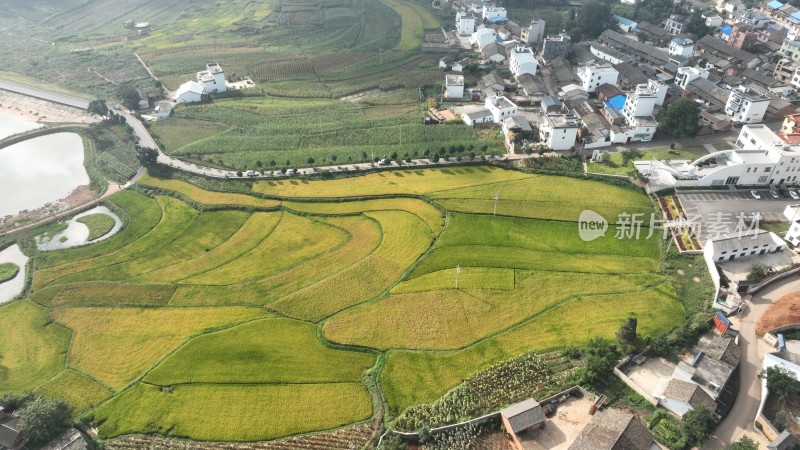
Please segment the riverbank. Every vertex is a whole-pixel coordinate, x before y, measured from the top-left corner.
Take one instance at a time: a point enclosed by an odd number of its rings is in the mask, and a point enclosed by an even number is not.
[[[92,116],[85,111],[80,109],[67,106],[32,97],[22,95],[8,91],[0,90],[0,113],[12,115],[20,117],[43,124],[54,123],[66,123],[87,124],[99,121],[99,117]]]

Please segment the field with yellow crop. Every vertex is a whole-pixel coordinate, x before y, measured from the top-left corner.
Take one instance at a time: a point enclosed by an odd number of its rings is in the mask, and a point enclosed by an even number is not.
[[[374,405],[383,405],[381,418],[391,419],[410,406],[434,400],[477,371],[529,351],[582,345],[593,336],[612,337],[624,319],[635,315],[642,335],[667,331],[686,314],[671,284],[661,273],[661,244],[656,237],[620,240],[612,233],[588,243],[580,239],[576,222],[580,210],[594,209],[614,223],[617,213],[650,211],[650,200],[640,192],[593,181],[521,173],[488,165],[458,168],[394,171],[329,181],[256,181],[251,194],[212,191],[177,179],[142,178],[140,194],[129,189],[110,197],[126,224],[121,232],[97,244],[33,255],[33,282],[26,299],[0,307],[0,391],[36,390],[47,396],[65,399],[106,438],[131,433],[153,433],[203,440],[257,441],[330,429],[375,418]],[[491,213],[498,192],[497,216]]]

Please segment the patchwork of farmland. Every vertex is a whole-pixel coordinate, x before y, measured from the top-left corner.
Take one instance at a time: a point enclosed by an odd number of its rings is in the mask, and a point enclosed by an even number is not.
[[[367,106],[336,100],[306,100],[254,97],[244,99],[215,101],[211,104],[178,108],[172,118],[157,122],[152,128],[165,152],[173,156],[207,165],[230,167],[238,170],[255,169],[278,169],[282,167],[304,167],[317,164],[342,164],[367,161],[376,158],[394,158],[421,157],[427,152],[434,153],[459,147],[462,154],[478,152],[482,154],[504,152],[501,140],[492,138],[482,138],[477,135],[475,128],[461,124],[426,126],[421,123],[416,108],[410,113],[408,107],[388,106]],[[464,146],[463,142],[470,142],[470,150]],[[202,131],[197,134],[194,130],[199,127]]]
[[[577,211],[598,204],[603,214],[649,210],[649,198],[635,191],[577,179],[523,174],[490,166],[374,173],[350,180],[256,182],[250,194],[212,192],[179,180],[143,177],[137,191],[125,190],[110,197],[126,218],[125,229],[100,244],[34,255],[32,286],[26,299],[0,307],[0,391],[33,390],[68,401],[77,413],[96,424],[102,437],[147,432],[204,440],[264,440],[396,417],[409,406],[431,402],[478,371],[526,352],[581,345],[593,336],[612,337],[625,317],[636,316],[643,335],[669,330],[685,313],[671,285],[660,273],[661,244],[654,240],[616,240],[611,233],[588,244],[577,237]],[[497,217],[490,214],[484,201],[502,191]]]

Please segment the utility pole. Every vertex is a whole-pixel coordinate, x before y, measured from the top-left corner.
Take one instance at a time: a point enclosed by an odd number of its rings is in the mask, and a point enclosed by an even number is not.
[[[401,147],[402,145],[402,127],[400,127],[400,141],[399,143]]]
[[[382,64],[382,48],[379,48],[379,64]]]
[[[455,285],[455,289],[458,289],[459,283],[459,276],[461,269],[460,265],[457,265],[456,268],[456,274]]]
[[[500,198],[500,194],[498,193],[495,194],[495,199],[493,211],[493,215],[496,215],[496,212],[497,204]]]

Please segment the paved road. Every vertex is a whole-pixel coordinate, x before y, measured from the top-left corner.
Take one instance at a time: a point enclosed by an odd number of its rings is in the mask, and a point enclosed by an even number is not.
[[[766,345],[763,341],[759,352],[759,339],[756,334],[757,323],[767,308],[776,300],[784,295],[800,290],[800,280],[793,278],[778,282],[752,299],[743,313],[733,318],[734,325],[740,332],[739,337],[742,350],[742,358],[740,364],[740,372],[741,380],[738,394],[732,409],[717,429],[713,437],[706,442],[703,448],[710,449],[718,449],[725,448],[732,442],[739,439],[745,433],[755,437],[761,434],[754,428],[754,422],[761,396],[761,383],[757,376],[762,364],[762,359],[765,353]],[[761,442],[767,442],[762,436]]]
[[[218,178],[237,178],[236,171],[216,169],[186,162],[164,154],[143,124],[131,113],[123,111],[116,111],[121,114],[132,127],[139,140],[139,145],[156,149],[159,153],[158,162],[185,171],[201,175]],[[82,109],[87,109],[89,101],[46,90],[8,81],[0,80],[0,89],[6,90]],[[626,148],[662,148],[674,142],[681,145],[695,145],[720,143],[733,138],[739,130],[735,128],[733,132],[694,138],[689,138],[673,140],[665,139],[644,143],[637,143],[602,149],[608,151],[620,151]],[[372,163],[362,163],[356,164],[336,165],[312,168],[302,168],[297,170],[297,174],[302,175],[312,174],[319,171],[326,170],[333,172],[368,170],[377,166]],[[410,163],[400,162],[394,162],[384,167],[410,167],[435,165],[426,159],[416,159]],[[527,157],[523,155],[503,155],[508,160],[519,160]],[[286,178],[287,176],[276,172],[272,172],[264,178]],[[454,164],[456,160],[446,161],[441,161],[434,164],[444,166]],[[781,123],[770,124],[770,128],[778,127]]]
[[[24,95],[41,99],[81,109],[87,109],[89,101],[66,95],[38,88],[32,87],[9,81],[0,80],[0,89],[9,91]]]

